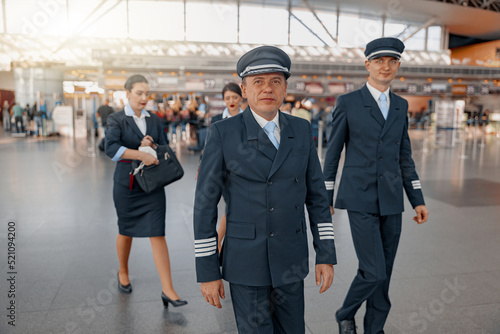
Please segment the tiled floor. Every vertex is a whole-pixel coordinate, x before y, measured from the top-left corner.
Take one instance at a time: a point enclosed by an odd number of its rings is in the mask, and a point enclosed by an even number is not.
[[[167,187],[167,237],[172,263],[174,284],[179,294],[190,302],[188,306],[164,311],[160,298],[161,286],[154,264],[148,239],[134,239],[130,262],[130,268],[134,290],[130,296],[118,293],[115,280],[117,267],[115,244],[117,229],[112,197],[112,177],[114,163],[98,151],[93,158],[85,140],[72,141],[67,138],[53,139],[12,138],[0,131],[0,252],[2,256],[0,260],[0,333],[236,333],[229,293],[221,310],[211,307],[202,299],[195,279],[192,225],[192,207],[196,172],[199,156],[187,152],[185,143],[177,145],[185,172],[184,179]],[[413,131],[411,135],[415,160],[431,215],[428,223],[419,226],[412,222],[413,213],[409,209],[403,214],[404,226],[390,291],[393,307],[385,329],[387,334],[404,333],[500,334],[500,138],[488,136],[483,145],[469,137],[452,148],[434,145],[433,132]],[[335,216],[336,240],[339,263],[336,267],[334,285],[327,293],[320,296],[311,274],[306,280],[306,316],[307,334],[338,333],[333,314],[341,303],[356,269],[357,264],[345,211],[338,210]],[[15,222],[16,234],[16,327],[8,325],[9,292],[7,258],[8,246],[7,233],[9,220]],[[362,309],[357,318],[358,328],[362,333]]]

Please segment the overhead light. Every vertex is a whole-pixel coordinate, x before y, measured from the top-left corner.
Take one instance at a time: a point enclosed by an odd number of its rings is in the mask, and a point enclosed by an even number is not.
[[[187,76],[191,76],[191,72],[186,72],[185,75]]]
[[[427,80],[428,82],[432,82],[434,80],[432,78],[428,78]]]
[[[203,72],[199,72],[198,74],[199,76],[203,76],[205,74]]]
[[[237,73],[233,73],[232,75],[233,77],[237,77],[238,76]]]
[[[449,78],[451,79],[448,79],[448,82],[451,83],[453,82],[453,79]]]
[[[339,80],[342,80],[343,77],[339,75],[340,76],[337,76],[338,81]]]
[[[318,78],[317,75],[313,75],[312,77],[313,79],[317,79]]]
[[[463,82],[462,81],[462,79],[460,78],[456,81],[459,83]]]
[[[489,81],[490,80],[486,79],[484,81],[485,84],[489,83]]]
[[[175,76],[176,74],[176,72],[171,72],[170,74],[171,76]]]
[[[403,81],[401,82],[405,81],[405,77],[400,77],[400,81]]]
[[[307,75],[302,75],[302,79],[307,79]]]
[[[163,76],[164,73],[160,71],[158,73],[159,76]]]
[[[331,80],[332,76],[330,75],[328,75],[327,78],[329,80]]]

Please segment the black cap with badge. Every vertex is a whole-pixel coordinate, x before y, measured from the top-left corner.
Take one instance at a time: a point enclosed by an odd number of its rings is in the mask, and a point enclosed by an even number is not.
[[[385,56],[390,56],[395,58],[400,59],[404,50],[405,46],[403,42],[397,38],[385,37],[376,39],[370,42],[366,45],[365,54],[368,60],[379,58]]]
[[[240,77],[243,78],[247,76],[264,73],[282,72],[287,80],[290,77],[291,73],[290,74],[291,61],[289,57],[285,52],[278,48],[273,46],[262,46],[253,49],[244,54],[239,60],[237,64],[237,72]]]

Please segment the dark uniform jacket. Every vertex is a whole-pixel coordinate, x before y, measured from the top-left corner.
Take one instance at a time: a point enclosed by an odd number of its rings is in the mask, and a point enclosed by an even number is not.
[[[195,196],[194,217],[194,228],[197,278],[199,282],[208,282],[222,278],[233,283],[254,286],[278,286],[300,281],[307,275],[309,264],[304,203],[307,206],[313,242],[316,253],[316,263],[336,264],[333,226],[319,161],[308,122],[280,112],[280,145],[277,151],[248,108],[242,113],[211,125],[209,135],[200,167]],[[226,200],[227,226],[224,244],[222,275],[219,268],[217,244],[217,205],[224,190]]]
[[[121,146],[131,149],[138,149],[144,136],[131,116],[127,116],[123,110],[109,115],[107,122],[108,129],[105,142],[105,153],[111,158],[113,158]],[[146,135],[150,135],[156,143],[162,145],[166,144],[162,131],[159,117],[155,114],[149,113],[150,117],[145,117],[146,121]],[[129,176],[131,169],[130,163],[117,163],[114,175],[114,182],[127,186],[129,186],[130,181]]]
[[[324,172],[326,187],[328,191],[329,203],[333,204],[333,190],[342,150],[345,144],[345,160],[335,206],[337,208],[383,215],[392,215],[404,212],[403,187],[413,207],[425,204],[420,183],[411,154],[411,146],[408,134],[408,126],[407,115],[408,104],[406,100],[390,92],[390,107],[387,120],[384,119],[377,103],[366,86],[361,89],[339,97],[332,116],[332,128],[329,140],[329,144],[325,160]]]

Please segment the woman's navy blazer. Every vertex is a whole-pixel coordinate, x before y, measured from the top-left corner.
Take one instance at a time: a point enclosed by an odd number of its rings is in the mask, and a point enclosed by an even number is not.
[[[123,146],[130,149],[138,149],[144,136],[136,124],[132,116],[127,116],[123,110],[118,112],[114,113],[109,116],[107,121],[108,127],[105,143],[105,151],[108,156],[113,159],[118,151]],[[150,135],[156,143],[162,145],[166,144],[164,137],[161,132],[162,130],[159,117],[155,114],[149,113],[150,117],[145,117],[146,121],[146,135]],[[114,174],[114,182],[127,186],[129,186],[129,175],[131,168],[130,163],[122,163],[118,162]]]

